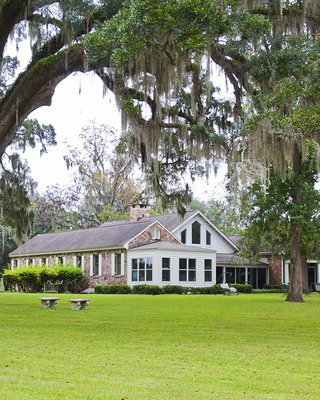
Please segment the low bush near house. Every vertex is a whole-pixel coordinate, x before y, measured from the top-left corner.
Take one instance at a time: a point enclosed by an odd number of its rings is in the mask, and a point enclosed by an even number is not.
[[[188,292],[190,290],[187,288],[182,286],[174,285],[167,285],[162,288],[162,292],[165,294],[184,294]]]
[[[248,284],[229,284],[229,286],[235,287],[238,291],[240,293],[252,293],[253,289],[252,285]]]
[[[135,285],[132,290],[133,292],[133,294],[140,294],[157,295],[162,294],[163,292],[161,287],[154,285]]]
[[[263,289],[270,290],[279,289],[280,291],[280,288],[281,290],[280,285],[276,285],[267,284],[263,285]]]
[[[116,285],[97,286],[96,285],[94,289],[95,293],[100,294],[131,294],[132,292],[132,290],[130,286],[126,285],[114,284]]]
[[[36,292],[40,292],[43,287],[45,292],[49,284],[57,285],[59,287],[65,292],[68,290],[72,292],[74,287],[75,283],[83,279],[83,273],[81,269],[68,264],[64,265],[59,264],[59,265],[53,267],[49,267],[42,265],[28,266],[24,265],[17,269],[12,270],[8,269],[3,272],[3,278],[5,285],[13,291]]]

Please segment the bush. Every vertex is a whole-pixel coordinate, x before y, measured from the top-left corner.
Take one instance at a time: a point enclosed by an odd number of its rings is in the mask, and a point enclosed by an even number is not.
[[[135,285],[132,290],[133,292],[133,294],[142,294],[155,295],[162,294],[163,292],[162,288],[158,286],[154,285]]]
[[[68,290],[73,291],[74,286],[76,282],[79,282],[82,278],[83,280],[83,273],[82,269],[77,267],[73,267],[73,265],[68,263],[69,264],[64,265],[59,263],[57,267],[56,268],[56,280],[61,282],[62,288],[63,288],[63,292],[67,292]]]
[[[21,289],[25,292],[35,292],[40,291],[43,286],[47,289],[46,286],[50,283],[56,284],[59,280],[64,292],[68,290],[72,291],[75,283],[83,279],[83,273],[81,268],[76,268],[71,265],[64,265],[60,264],[57,266],[51,267],[35,265],[34,267],[25,265],[17,269],[11,270],[9,269],[4,271],[3,276],[4,282],[6,286],[11,288],[11,290],[19,290]]]
[[[39,267],[35,266],[34,267],[28,266],[24,266],[20,268],[19,267],[18,275],[19,273],[19,278],[21,287],[24,292],[36,292],[41,290],[41,286],[39,278]]]
[[[188,292],[189,290],[190,289],[182,286],[174,285],[167,285],[162,288],[162,292],[165,294],[184,294]]]
[[[272,289],[270,290],[278,289],[280,290],[281,289],[280,285],[276,285],[266,284],[264,286],[263,284],[263,289],[269,290]]]
[[[5,286],[10,288],[12,291],[15,290],[15,286],[20,287],[21,281],[20,282],[20,277],[17,269],[13,270],[7,269],[9,270],[4,270],[3,274],[3,278],[4,284]]]
[[[248,284],[230,284],[229,286],[235,287],[238,291],[240,293],[252,293],[253,290],[252,285]]]
[[[100,294],[131,294],[132,292],[132,290],[130,286],[126,285],[114,284],[116,285],[97,286],[94,287],[94,289],[95,293]]]

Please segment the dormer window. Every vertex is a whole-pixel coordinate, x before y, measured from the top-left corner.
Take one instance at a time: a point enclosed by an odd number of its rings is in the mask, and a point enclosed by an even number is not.
[[[201,224],[197,221],[195,221],[192,225],[192,244],[200,244],[201,242],[201,233],[200,235],[201,229]]]
[[[184,229],[181,233],[181,242],[184,244],[186,244],[186,229]]]
[[[152,229],[152,239],[157,240],[161,239],[160,238],[160,229],[156,227]]]

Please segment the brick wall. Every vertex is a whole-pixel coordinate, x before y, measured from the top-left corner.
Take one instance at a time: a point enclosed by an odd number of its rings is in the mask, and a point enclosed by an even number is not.
[[[129,243],[129,249],[147,244],[151,243],[155,241],[156,240],[152,238],[152,230],[156,227],[161,230],[160,231],[160,237],[159,241],[164,241],[178,244],[179,242],[174,236],[165,229],[160,226],[156,221],[151,227],[146,230]]]
[[[269,281],[271,285],[280,285],[278,284],[282,283],[281,264],[281,259],[274,256],[274,257],[271,256],[267,258],[270,266],[270,270]]]

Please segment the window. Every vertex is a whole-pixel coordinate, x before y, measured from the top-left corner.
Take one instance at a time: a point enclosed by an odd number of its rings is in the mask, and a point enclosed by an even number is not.
[[[93,274],[94,276],[98,276],[99,274],[99,255],[95,254],[94,256],[93,254]]]
[[[179,259],[179,281],[184,281],[195,282],[196,280],[196,259],[189,259],[181,258],[183,259]]]
[[[162,258],[162,281],[168,282],[169,280],[170,282],[170,258]]]
[[[63,264],[63,257],[58,257],[58,263]]]
[[[27,262],[27,264],[28,266],[32,266],[33,262],[32,259],[28,259]]]
[[[132,281],[137,281],[141,282],[148,281],[152,281],[152,258],[141,258],[137,259],[132,259]]]
[[[204,281],[207,282],[212,282],[212,260],[210,259],[205,259],[204,262]]]
[[[181,242],[184,244],[186,244],[186,229],[182,231],[181,234]]]
[[[19,267],[19,263],[18,260],[14,260],[13,263],[13,268],[18,268]]]
[[[115,256],[115,275],[116,275],[120,276],[121,274],[121,253],[116,253]]]
[[[47,265],[47,259],[45,258],[41,258],[41,264],[46,265]]]
[[[161,239],[160,238],[160,231],[159,229],[155,227],[155,228],[152,229],[152,239],[157,240]]]
[[[207,231],[206,232],[206,245],[211,245],[211,233]]]
[[[76,256],[76,267],[81,268],[82,268],[82,257],[80,256]]]
[[[195,221],[192,225],[192,243],[195,244],[200,244],[201,242],[200,231],[201,233],[201,224],[197,221]]]

